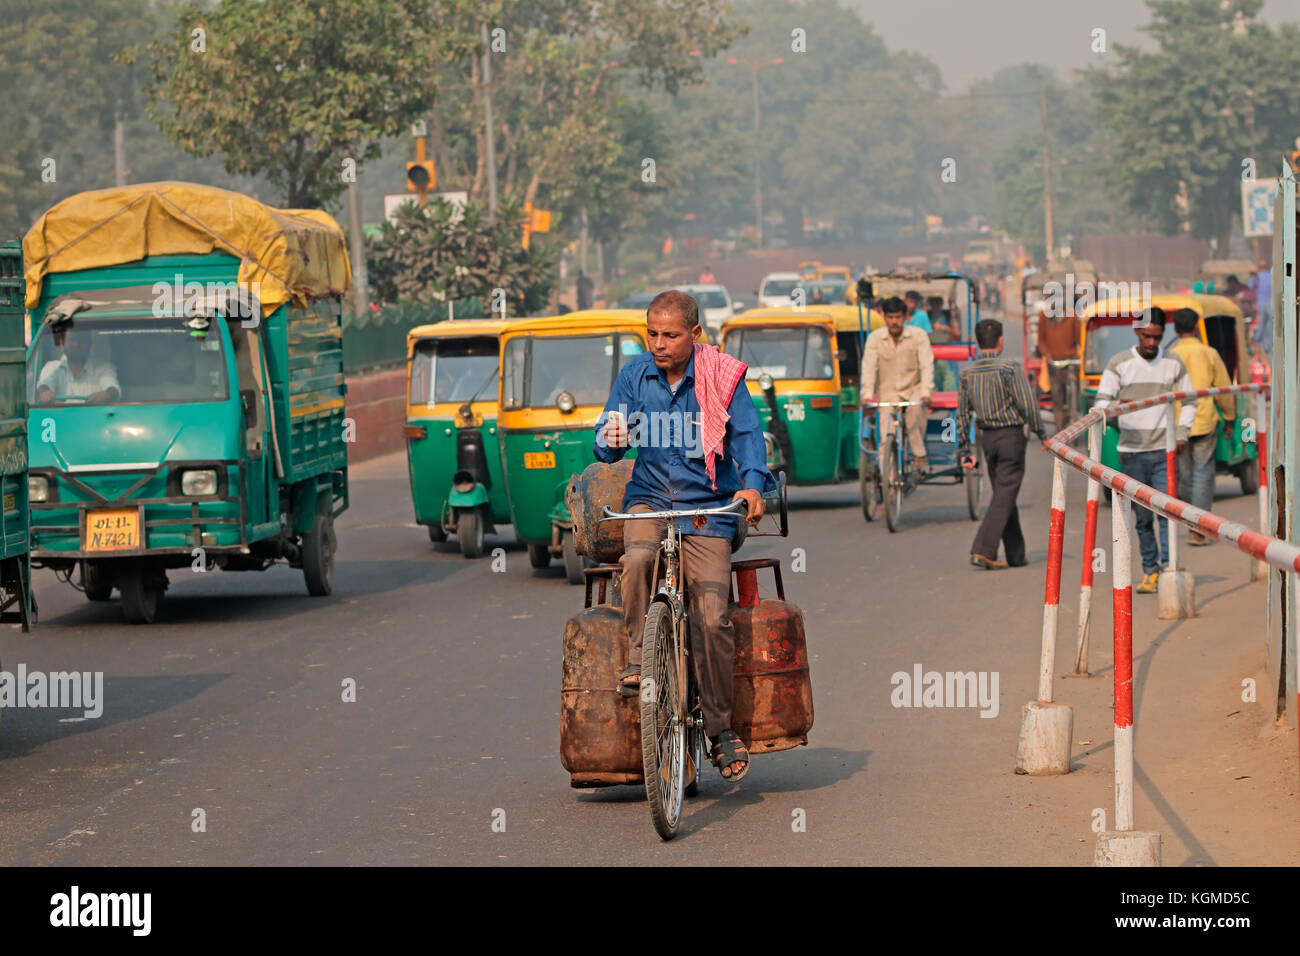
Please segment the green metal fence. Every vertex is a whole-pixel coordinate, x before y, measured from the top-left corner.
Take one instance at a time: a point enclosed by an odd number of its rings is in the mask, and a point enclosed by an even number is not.
[[[447,320],[450,311],[458,318],[485,318],[486,313],[481,302],[475,298],[453,302],[451,311],[446,303],[402,305],[390,304],[363,316],[345,312],[343,318],[343,352],[345,373],[351,374],[374,369],[404,364],[406,353],[406,337],[409,330],[417,326]]]

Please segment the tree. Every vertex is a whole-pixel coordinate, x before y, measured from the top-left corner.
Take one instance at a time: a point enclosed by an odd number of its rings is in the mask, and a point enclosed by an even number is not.
[[[1111,73],[1095,67],[1087,78],[1097,102],[1096,118],[1109,135],[1108,180],[1128,204],[1151,225],[1170,235],[1181,230],[1185,221],[1195,237],[1216,239],[1220,250],[1226,250],[1239,198],[1245,160],[1254,161],[1260,177],[1272,176],[1297,133],[1295,116],[1300,115],[1300,27],[1286,23],[1275,31],[1256,18],[1265,0],[1146,0],[1154,21],[1145,29],[1160,46],[1150,54],[1135,47],[1115,46],[1120,65]]]
[[[461,56],[472,39],[446,27],[460,0],[333,0],[327,5],[304,0],[227,0],[209,11],[196,2],[183,6],[169,35],[147,45],[150,113],[173,142],[196,157],[221,153],[225,170],[233,174],[265,175],[289,208],[320,207],[346,189],[347,159],[358,165],[381,154],[380,138],[398,134],[428,110],[436,93],[431,79],[443,61]]]
[[[372,293],[381,301],[405,304],[475,298],[490,305],[495,289],[502,289],[514,315],[523,315],[543,308],[553,286],[555,256],[551,246],[533,240],[528,251],[522,248],[523,209],[508,199],[499,205],[495,216],[489,217],[485,202],[471,202],[459,209],[439,197],[422,207],[404,203],[394,214],[395,222],[384,222],[378,236],[366,237],[366,262]]]

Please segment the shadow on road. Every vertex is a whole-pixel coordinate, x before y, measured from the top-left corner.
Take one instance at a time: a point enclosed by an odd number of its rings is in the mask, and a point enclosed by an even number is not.
[[[3,731],[0,735],[0,762],[29,755],[50,742],[88,732],[92,732],[164,711],[195,697],[232,676],[228,673],[158,676],[104,677],[102,698],[103,712],[98,718],[85,718],[83,708],[7,707],[3,709]]]

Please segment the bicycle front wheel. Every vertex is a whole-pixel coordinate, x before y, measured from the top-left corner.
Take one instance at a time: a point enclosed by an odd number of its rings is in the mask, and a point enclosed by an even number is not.
[[[884,507],[887,527],[891,533],[898,531],[901,523],[901,511],[904,487],[904,479],[898,468],[897,437],[892,435],[886,440],[883,465]]]
[[[652,603],[647,614],[643,635],[643,661],[640,702],[642,752],[645,787],[655,829],[662,839],[669,840],[676,834],[683,802],[686,748],[685,723],[682,702],[683,675],[679,674],[674,645],[672,614],[667,604],[657,601]]]

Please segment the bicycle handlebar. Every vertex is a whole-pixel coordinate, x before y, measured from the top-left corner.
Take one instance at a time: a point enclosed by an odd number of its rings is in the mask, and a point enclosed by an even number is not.
[[[634,513],[624,513],[614,512],[609,506],[605,506],[603,517],[599,520],[634,519],[663,519],[687,517],[725,515],[738,513],[740,509],[749,507],[744,500],[736,500],[727,505],[714,508],[702,508],[698,509],[657,511]]]
[[[880,408],[895,407],[901,408],[906,407],[919,406],[924,404],[923,402],[911,401],[903,402],[863,402],[863,407],[876,407]]]
[[[1049,360],[1049,364],[1055,367],[1062,367],[1081,364],[1081,360],[1077,358],[1069,358],[1071,359]]]

